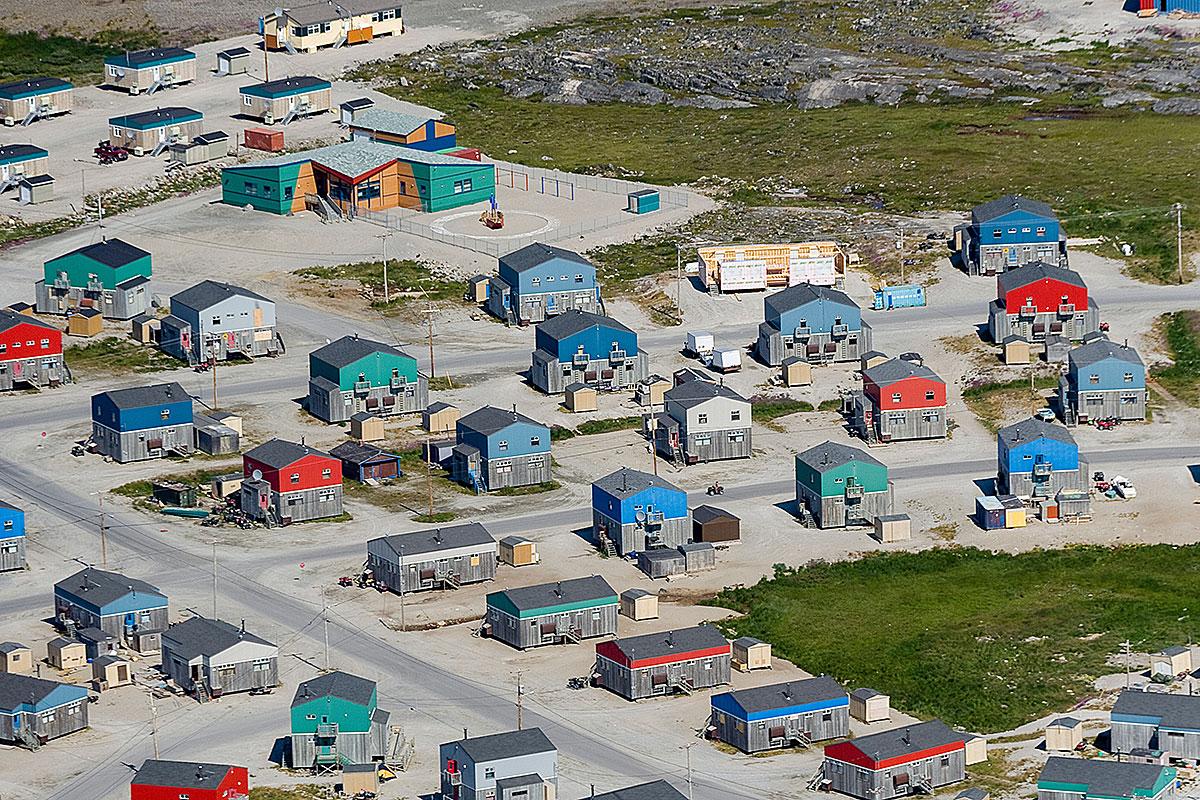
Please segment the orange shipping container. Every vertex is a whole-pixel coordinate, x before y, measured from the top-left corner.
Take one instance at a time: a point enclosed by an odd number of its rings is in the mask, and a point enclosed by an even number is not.
[[[252,128],[244,130],[244,146],[248,148],[270,152],[281,152],[284,148],[284,132],[263,128]]]

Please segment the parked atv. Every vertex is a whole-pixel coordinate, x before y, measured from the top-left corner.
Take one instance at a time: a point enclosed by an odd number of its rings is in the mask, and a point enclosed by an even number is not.
[[[94,155],[102,165],[106,165],[127,160],[129,156],[129,152],[125,148],[113,146],[108,141],[101,141],[94,150]]]

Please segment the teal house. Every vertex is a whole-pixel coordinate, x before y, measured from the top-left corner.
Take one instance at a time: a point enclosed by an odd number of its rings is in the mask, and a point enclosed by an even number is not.
[[[125,320],[145,312],[149,306],[148,286],[151,275],[151,254],[120,239],[104,239],[99,242],[89,244],[45,262],[43,278],[35,284],[36,308],[38,313],[64,315],[83,308],[98,309],[105,318]]]
[[[381,416],[395,416],[423,411],[428,404],[428,378],[418,371],[416,359],[393,346],[352,335],[341,338],[311,352],[309,359],[310,378],[307,408],[311,414],[329,423],[344,423],[357,413],[365,412]]]
[[[1037,781],[1037,800],[1164,800],[1174,796],[1178,786],[1176,769],[1162,764],[1053,756],[1048,759]]]
[[[577,642],[583,639],[612,635],[617,633],[618,597],[616,592],[601,576],[588,576],[568,580],[509,589],[488,594],[486,598],[485,629],[490,636],[521,650],[546,644]]]
[[[291,730],[291,763],[294,768],[309,768],[318,773],[335,771],[352,764],[368,764],[384,760],[387,746],[389,712],[379,709],[375,682],[340,671],[334,671],[301,683],[298,687],[290,708]]]
[[[799,513],[811,516],[818,528],[829,528],[873,524],[876,517],[891,515],[894,501],[892,484],[885,465],[862,450],[828,440],[795,456],[796,503]]]

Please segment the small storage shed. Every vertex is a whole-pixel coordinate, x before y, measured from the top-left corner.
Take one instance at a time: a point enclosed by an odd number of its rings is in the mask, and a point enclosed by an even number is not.
[[[31,675],[33,668],[32,650],[24,645],[13,641],[0,643],[0,673]]]
[[[638,383],[635,389],[635,401],[638,405],[655,407],[665,405],[665,393],[673,387],[673,382],[659,375],[655,374],[649,376]]]
[[[1062,489],[1056,494],[1055,499],[1057,505],[1060,521],[1074,518],[1091,518],[1091,497],[1089,492],[1085,490],[1074,490]]]
[[[354,120],[354,116],[356,112],[366,110],[374,107],[375,103],[372,99],[364,97],[349,100],[342,102],[339,106],[339,124],[343,126],[349,126]]]
[[[535,542],[524,537],[514,535],[503,538],[499,543],[499,556],[501,563],[514,567],[528,566],[538,563],[540,559]]]
[[[877,516],[874,523],[873,537],[882,543],[901,541],[908,541],[911,537],[911,517],[907,514],[892,514]]]
[[[693,541],[698,542],[719,543],[740,541],[740,519],[735,515],[723,509],[707,505],[702,505],[692,510]]]
[[[132,669],[130,662],[118,656],[112,655],[106,655],[94,660],[92,666],[93,683],[100,692],[109,689],[133,684]]]
[[[344,796],[357,797],[366,793],[373,797],[379,788],[379,783],[377,767],[373,762],[363,764],[347,764],[342,767],[342,784],[341,791]]]
[[[883,363],[887,362],[889,359],[885,353],[875,350],[869,350],[860,357],[860,369],[864,371]]]
[[[216,58],[217,75],[247,74],[251,54],[250,50],[244,47],[236,47],[218,52]]]
[[[47,645],[47,659],[51,665],[60,670],[69,671],[85,666],[87,662],[86,646],[81,642],[63,637],[59,637],[50,641]]]
[[[707,542],[687,542],[677,547],[684,557],[684,572],[691,573],[715,569],[715,550],[712,544]]]
[[[457,407],[443,402],[436,402],[429,405],[422,413],[422,425],[425,430],[431,433],[453,433],[456,429],[456,424],[461,414]]]
[[[660,194],[658,190],[650,189],[644,189],[628,193],[627,199],[627,211],[634,214],[644,214],[659,210],[660,206]]]
[[[772,665],[772,659],[771,644],[752,637],[742,637],[732,642],[732,664],[734,668],[744,672],[760,669],[769,669]]]
[[[1072,345],[1071,341],[1063,336],[1048,336],[1045,342],[1044,349],[1044,355],[1045,359],[1048,364],[1066,364],[1068,360]]]
[[[564,404],[568,411],[573,413],[592,412],[598,410],[598,395],[596,389],[581,383],[572,383],[565,388],[565,397]]]
[[[977,524],[985,531],[998,530],[1004,529],[1006,513],[1003,505],[997,497],[991,496],[976,497],[976,504],[975,515]]]
[[[153,344],[159,342],[161,335],[161,320],[150,314],[144,313],[136,316],[131,320],[131,328],[130,335],[133,340],[142,344]]]
[[[659,618],[658,603],[658,595],[641,588],[633,588],[621,593],[620,598],[620,614],[634,621],[640,621]]]
[[[1027,522],[1025,506],[1019,498],[1011,495],[1004,495],[997,498],[1004,509],[1004,518],[1005,522],[1004,527],[1007,529],[1026,527]]]
[[[990,800],[990,794],[988,791],[974,787],[962,791],[955,796],[955,800]]]
[[[49,174],[23,177],[18,185],[19,193],[19,202],[23,205],[37,204],[54,199],[55,195],[55,179]]]
[[[967,736],[964,743],[964,748],[965,764],[969,766],[987,761],[987,742],[984,736],[975,735],[973,736]]]
[[[397,454],[391,453],[371,444],[347,441],[330,450],[330,454],[341,462],[343,475],[361,482],[376,481],[388,481],[396,479],[401,475],[400,458]]]
[[[223,499],[239,495],[244,478],[243,472],[236,472],[215,477],[211,482],[210,487],[213,497],[217,499]]]
[[[350,436],[362,442],[382,441],[385,437],[385,427],[383,418],[365,411],[354,414],[350,420]]]
[[[197,495],[195,487],[187,484],[170,481],[151,482],[152,498],[166,506],[195,507],[197,503]]]
[[[490,276],[481,274],[471,277],[468,282],[468,298],[473,302],[477,304],[481,304],[486,302],[489,296]]]
[[[284,135],[282,131],[277,131],[266,128],[249,128],[244,130],[244,144],[245,148],[271,152],[281,152],[284,148]]]
[[[1005,364],[1012,365],[1027,365],[1031,362],[1030,346],[1029,342],[1019,336],[1011,335],[1003,340],[1002,344],[1004,360]]]
[[[783,384],[788,387],[799,386],[807,386],[812,384],[812,371],[810,363],[798,356],[791,356],[784,359],[781,366]]]
[[[103,315],[101,311],[95,308],[83,308],[75,311],[69,316],[67,333],[72,336],[91,337],[100,334],[103,328]]]
[[[118,642],[115,636],[98,628],[92,627],[82,629],[77,631],[77,638],[84,644],[88,660],[94,660],[105,655],[117,655]]]
[[[638,567],[652,579],[663,578],[686,573],[686,563],[684,554],[678,550],[667,548],[657,548],[642,551],[638,553]]]
[[[860,688],[850,693],[850,716],[865,723],[870,723],[890,720],[890,697],[870,688]]]
[[[1083,743],[1082,722],[1072,717],[1067,716],[1055,719],[1046,726],[1045,733],[1045,744],[1048,751],[1056,752],[1073,751]]]
[[[1172,677],[1191,672],[1193,667],[1191,649],[1183,646],[1171,646],[1152,656],[1151,661],[1151,675],[1163,675]]]

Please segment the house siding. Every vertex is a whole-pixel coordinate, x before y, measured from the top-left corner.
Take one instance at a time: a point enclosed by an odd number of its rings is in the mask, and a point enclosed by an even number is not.
[[[966,780],[965,749],[960,748],[943,755],[936,755],[877,770],[862,767],[827,757],[822,765],[823,777],[831,782],[831,790],[866,800],[883,800],[911,794],[911,787],[927,782],[934,789]],[[896,776],[908,776],[908,782],[896,786]]]
[[[599,675],[598,683],[629,700],[637,700],[654,696],[665,696],[673,693],[680,684],[686,684],[690,690],[704,689],[727,684],[731,681],[731,653],[689,659],[685,658],[665,664],[631,668],[603,656],[597,655],[596,670]]]
[[[564,642],[564,634],[569,633],[573,639],[585,639],[616,635],[618,622],[618,604],[615,600],[611,602],[604,601],[584,608],[518,617],[490,603],[486,608],[485,623],[491,625],[491,636],[521,650],[534,647]]]
[[[385,543],[379,542],[376,546],[368,545],[367,566],[375,580],[382,583],[395,593],[423,591],[445,586],[445,579],[449,576],[456,584],[470,584],[493,580],[496,575],[498,560],[498,544],[486,545],[470,552],[461,552],[462,548],[446,554],[431,553],[405,557],[403,567],[398,564],[399,559]]]
[[[714,707],[712,712],[713,738],[731,745],[746,753],[756,753],[787,747],[802,735],[807,740],[813,742],[844,738],[849,735],[849,710],[848,701],[839,705],[796,713],[783,714],[748,720],[733,713]],[[783,728],[783,737],[773,737],[771,733],[778,728]]]

